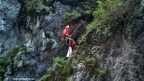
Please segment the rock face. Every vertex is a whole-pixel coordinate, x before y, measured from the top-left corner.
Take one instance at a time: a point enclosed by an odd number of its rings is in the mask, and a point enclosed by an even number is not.
[[[1,28],[0,29],[1,32],[5,32],[6,33],[12,29],[13,27],[15,22],[16,22],[18,14],[19,14],[19,11],[21,7],[21,4],[17,2],[19,1],[15,0],[11,1],[7,0],[1,0],[0,3],[1,6],[0,7],[1,12],[0,25]]]
[[[17,39],[15,34],[13,30],[16,28],[14,26],[17,20],[17,16],[19,15],[19,11],[21,7],[21,4],[16,0],[8,1],[10,0],[0,0],[0,44],[5,44],[3,45],[7,48],[16,43],[16,39]]]
[[[83,57],[84,55],[85,59],[87,56],[88,58],[95,57],[99,67],[106,72],[106,74],[102,76],[100,76],[100,72],[97,72],[97,74],[94,74],[95,70],[91,71],[90,68],[93,69],[93,67],[86,68],[87,64],[87,60],[84,59],[77,63],[76,67],[73,68],[76,69],[73,74],[73,76],[68,80],[75,81],[82,81],[80,80],[87,81],[143,81],[144,71],[144,65],[143,61],[144,57],[143,47],[144,41],[144,36],[142,32],[144,23],[142,21],[144,20],[140,19],[136,19],[131,22],[127,23],[126,27],[122,30],[124,32],[120,33],[117,33],[109,39],[103,41],[99,40],[95,44],[96,37],[92,38],[95,40],[89,40],[91,39],[90,35],[86,38],[87,41],[91,41],[91,43],[86,44],[80,48],[79,52],[77,52],[81,55],[77,55],[78,59]],[[124,37],[126,36],[124,33],[129,31],[126,30],[130,30],[134,32],[129,32],[127,36],[128,36],[129,37]],[[93,33],[89,34],[95,36],[97,36],[97,34]],[[97,75],[98,73],[99,75],[99,76]],[[138,23],[140,24],[137,24]],[[89,45],[90,44],[92,45]]]
[[[24,9],[20,7],[24,5],[25,1],[22,1],[18,0],[22,3],[20,3],[16,0],[11,0],[13,1],[7,0],[0,0],[0,8],[1,12],[0,19],[0,44],[1,48],[0,49],[1,57],[6,58],[4,57],[9,57],[9,54],[15,55],[14,56],[13,59],[10,60],[10,64],[12,64],[8,67],[12,69],[11,70],[7,69],[7,71],[5,74],[5,81],[12,81],[13,79],[20,78],[34,78],[34,80],[38,79],[43,75],[45,74],[47,69],[51,64],[51,63],[53,60],[53,55],[58,51],[61,46],[62,42],[60,39],[61,35],[61,27],[62,29],[66,21],[63,21],[64,15],[64,14],[69,7],[70,6],[63,5],[59,2],[56,1],[53,5],[55,9],[55,12],[50,12],[49,14],[43,15],[38,15],[34,17],[24,15],[19,13],[26,13],[19,9]],[[26,47],[26,50],[25,47],[23,51],[23,47],[17,47],[13,50],[19,50],[11,53],[9,52],[11,51],[7,49],[11,48],[15,48],[15,46],[20,46],[18,45],[22,45]],[[20,22],[17,22],[23,20],[20,18],[24,18],[26,19],[26,23],[24,24]],[[62,56],[66,56],[61,52],[59,55]],[[24,16],[26,17],[21,17]]]
[[[21,78],[27,79],[31,78],[33,80],[38,80],[45,74],[47,70],[51,65],[53,61],[53,55],[60,56],[64,57],[67,50],[61,50],[61,48],[66,49],[68,48],[64,45],[60,38],[61,38],[61,32],[63,28],[66,23],[64,20],[65,14],[68,9],[70,12],[70,6],[63,4],[70,4],[76,2],[73,0],[59,0],[54,2],[53,6],[55,10],[54,12],[49,12],[49,14],[39,15],[35,14],[29,15],[23,11],[26,0],[19,0],[19,2],[16,0],[0,0],[0,53],[0,57],[4,58],[8,58],[8,65],[6,66],[6,70],[4,74],[4,81],[11,81],[15,79],[23,79]],[[107,40],[96,39],[97,37],[97,33],[93,32],[89,34],[85,37],[86,43],[82,45],[78,51],[78,55],[76,55],[76,62],[73,63],[77,65],[74,65],[67,69],[73,68],[72,76],[70,75],[67,80],[74,81],[143,81],[144,77],[144,48],[143,44],[144,44],[143,30],[144,24],[142,19],[136,19],[132,21],[125,23],[125,27],[121,27],[122,33],[117,32],[113,37]],[[88,3],[83,6],[87,6],[86,11],[87,11],[83,17],[92,12],[87,10],[89,8]],[[78,23],[72,26],[78,27],[83,21],[75,22]],[[75,37],[81,34],[77,33],[74,35]],[[96,1],[92,0],[91,2],[93,3]],[[21,22],[24,18],[25,22]],[[85,28],[85,24],[81,26]],[[79,30],[78,30],[78,32],[84,32]],[[96,7],[92,5],[94,8]],[[124,35],[127,34],[127,36]],[[74,30],[76,29],[71,29]]]
[[[107,81],[126,81],[124,80],[133,81],[142,81],[143,71],[144,69],[140,68],[144,63],[142,63],[143,59],[143,54],[138,52],[139,48],[137,50],[137,45],[140,45],[138,44],[134,44],[127,40],[120,38],[120,40],[118,39],[112,40],[114,41],[109,42],[106,44],[106,48],[104,47],[103,47],[105,52],[101,55],[99,55],[100,61],[100,67],[107,71],[108,73],[106,79],[107,77]],[[138,43],[138,41],[135,42]],[[139,39],[142,40],[144,39]],[[101,50],[103,50],[102,48]],[[141,42],[142,44],[142,41]]]

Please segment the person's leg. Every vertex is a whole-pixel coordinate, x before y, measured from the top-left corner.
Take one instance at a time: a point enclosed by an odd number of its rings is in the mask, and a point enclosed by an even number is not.
[[[66,35],[65,40],[66,45],[68,45],[68,41],[69,37],[67,36]]]

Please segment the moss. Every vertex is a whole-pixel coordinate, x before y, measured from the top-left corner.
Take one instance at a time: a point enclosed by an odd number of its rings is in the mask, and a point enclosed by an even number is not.
[[[88,58],[85,58],[85,62],[86,60],[85,65],[89,68],[95,69],[93,68],[97,67],[96,60],[96,58],[92,57]]]
[[[101,68],[96,68],[95,71],[97,73],[99,73],[97,74],[102,76],[106,74],[106,72],[105,71],[100,69]]]
[[[92,59],[90,58],[86,58],[86,63],[92,63]]]

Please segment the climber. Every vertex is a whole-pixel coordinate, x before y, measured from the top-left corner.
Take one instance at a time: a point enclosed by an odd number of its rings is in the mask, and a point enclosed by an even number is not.
[[[69,33],[69,29],[70,27],[68,23],[65,27],[65,28],[62,33],[62,38],[65,40],[66,44],[67,46],[68,44],[68,49],[67,56],[65,57],[70,57],[71,53],[72,55],[72,50],[76,48],[77,46],[76,42],[72,39],[70,34]]]
[[[69,26],[70,28],[69,24],[65,26],[65,28],[62,33],[62,37],[66,42],[67,45],[67,41],[70,36],[71,38],[71,35],[69,35]]]

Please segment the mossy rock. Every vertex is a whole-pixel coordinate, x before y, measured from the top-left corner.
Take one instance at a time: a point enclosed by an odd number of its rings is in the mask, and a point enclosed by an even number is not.
[[[63,59],[65,58],[57,57],[54,61],[51,67],[48,68],[47,73],[47,74],[42,77],[40,81],[52,81],[53,79],[61,81],[64,81],[66,79],[67,73],[67,60]],[[56,76],[58,77],[55,77]]]
[[[107,73],[103,70],[99,68],[96,68],[95,71],[97,74],[102,76],[106,74]]]
[[[96,58],[94,57],[90,57],[92,58],[87,58],[85,59],[87,64],[88,63],[96,64]]]
[[[86,58],[85,61],[86,59],[86,63],[92,63],[92,59],[90,58]]]

